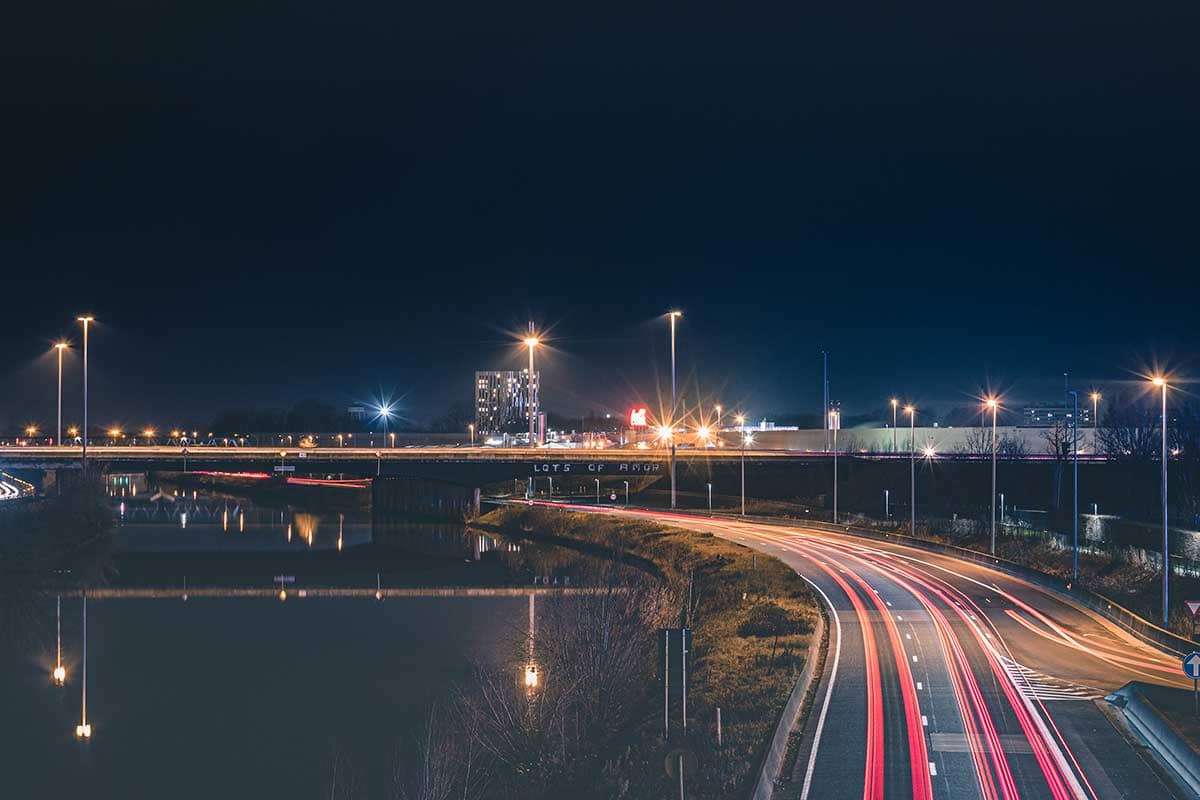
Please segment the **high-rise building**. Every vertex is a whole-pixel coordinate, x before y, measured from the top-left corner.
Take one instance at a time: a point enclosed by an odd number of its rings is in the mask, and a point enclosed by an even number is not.
[[[529,369],[522,370],[480,371],[475,372],[475,410],[476,430],[482,434],[496,433],[511,430],[518,432],[528,430],[529,420]],[[535,371],[533,375],[533,405],[538,408],[539,402],[540,373]]]

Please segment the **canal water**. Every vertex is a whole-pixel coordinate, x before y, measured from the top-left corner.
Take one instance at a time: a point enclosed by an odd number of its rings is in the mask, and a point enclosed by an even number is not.
[[[50,678],[56,661],[55,598],[40,603],[33,639],[0,638],[0,797],[184,798],[249,797],[329,798],[331,776],[337,773],[344,797],[389,798],[396,760],[412,753],[430,703],[446,700],[456,683],[469,681],[473,664],[496,663],[527,635],[528,596],[373,597],[299,597],[304,586],[356,587],[507,586],[587,584],[589,559],[480,535],[454,524],[372,519],[369,509],[267,507],[234,497],[184,493],[129,475],[129,482],[110,486],[110,500],[120,521],[111,588],[167,588],[157,598],[91,597],[87,604],[87,716],[94,732],[89,742],[74,738],[82,703],[82,600],[63,597],[61,637],[66,686],[55,686]],[[288,577],[289,597],[182,597],[185,574],[189,586],[275,588],[274,577]]]

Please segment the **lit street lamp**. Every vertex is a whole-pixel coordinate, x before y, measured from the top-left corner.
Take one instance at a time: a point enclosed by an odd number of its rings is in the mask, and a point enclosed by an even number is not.
[[[82,469],[86,472],[87,464],[88,409],[88,336],[90,323],[94,321],[94,317],[87,315],[76,318],[83,326],[83,416],[81,462]],[[88,730],[90,736],[90,726]]]
[[[1078,421],[1079,412],[1078,392],[1071,389],[1068,393],[1072,396],[1073,402],[1072,430],[1073,456],[1073,578],[1072,587],[1078,586],[1079,581],[1078,558],[1079,551],[1078,534]]]
[[[475,427],[474,423],[469,423],[468,426],[470,438],[470,446],[474,448],[475,440]]]
[[[997,455],[997,424],[998,402],[994,397],[989,397],[985,404],[987,408],[991,409],[993,417],[991,444],[992,467],[991,498],[991,528],[990,532],[991,544],[991,555],[995,557],[996,549],[996,527]]]
[[[838,469],[838,461],[837,434],[840,429],[840,412],[836,409],[830,409],[828,413],[829,418],[827,423],[829,428],[832,433],[833,451],[833,517],[832,521],[836,526],[838,516],[837,512],[838,508],[838,485],[837,481]]]
[[[674,427],[677,414],[676,373],[676,318],[683,316],[681,311],[672,311],[667,314],[670,322],[671,383],[671,407],[670,418],[672,427]],[[676,508],[676,446],[673,436],[670,443],[669,460],[671,492],[670,505],[672,509]]]
[[[536,447],[534,434],[535,418],[534,366],[534,350],[539,343],[539,339],[533,335],[533,323],[529,322],[529,335],[523,341],[528,348],[529,365],[528,378],[529,447]]]
[[[748,438],[747,434],[744,428],[745,417],[741,413],[735,417],[742,435],[741,444],[741,515],[745,517],[745,451]]]
[[[63,366],[63,354],[68,345],[65,341],[54,344],[57,351],[58,380],[57,387],[57,426],[55,443],[62,446],[62,388]]]
[[[1155,376],[1152,380],[1153,385],[1161,389],[1161,424],[1162,428],[1161,447],[1161,483],[1163,574],[1162,583],[1163,609],[1163,627],[1169,629],[1169,588],[1170,566],[1168,524],[1168,473],[1167,392],[1168,384],[1163,376]]]
[[[1093,440],[1093,452],[1095,452],[1095,432],[1098,427],[1098,403],[1101,398],[1101,394],[1098,392],[1093,392],[1089,395],[1093,405],[1093,429],[1094,433]]]
[[[904,408],[906,413],[910,415],[910,480],[911,488],[910,511],[910,535],[916,537],[915,518],[916,499],[915,492],[915,416],[916,410],[913,405],[909,405]]]

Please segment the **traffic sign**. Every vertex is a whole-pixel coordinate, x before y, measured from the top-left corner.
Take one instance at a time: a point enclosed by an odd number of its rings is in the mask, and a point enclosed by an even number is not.
[[[1185,601],[1185,605],[1192,617],[1196,617],[1200,609],[1200,601],[1194,600]]]
[[[1200,680],[1200,652],[1193,651],[1184,657],[1182,661],[1182,666],[1184,674],[1189,678],[1196,680]]]
[[[279,473],[288,472],[295,472],[295,465],[277,465],[273,467],[274,471]]]

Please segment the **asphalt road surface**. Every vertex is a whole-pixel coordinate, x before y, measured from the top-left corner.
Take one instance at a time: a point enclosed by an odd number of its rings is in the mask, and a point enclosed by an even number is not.
[[[1169,798],[1176,797],[1138,750],[1128,744],[1094,701],[1132,679],[1189,687],[1177,659],[1139,642],[1112,624],[1057,595],[981,565],[909,547],[805,528],[646,510],[609,509],[613,512],[711,533],[780,558],[810,582],[831,610],[829,653],[805,727],[793,777],[803,799],[908,797],[919,798]]]

